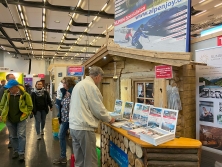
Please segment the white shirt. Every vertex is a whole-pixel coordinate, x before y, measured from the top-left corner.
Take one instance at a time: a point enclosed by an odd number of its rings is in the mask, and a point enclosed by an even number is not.
[[[98,127],[99,120],[101,120],[105,122],[109,122],[111,121],[111,117],[109,116],[108,111],[105,107],[103,103],[103,98],[100,91],[96,85],[95,84],[91,77],[87,76],[85,79],[76,84],[76,85],[73,90],[71,98],[70,106],[69,119],[69,125],[70,129],[79,130],[83,130],[94,131],[94,129]]]
[[[60,82],[58,87],[57,90],[57,94],[56,98],[59,100],[63,99],[62,98],[62,93],[60,89],[63,88],[63,84],[64,83]]]

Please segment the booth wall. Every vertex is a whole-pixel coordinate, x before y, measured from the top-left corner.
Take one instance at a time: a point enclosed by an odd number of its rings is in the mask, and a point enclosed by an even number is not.
[[[55,86],[55,90],[56,92],[59,83],[62,79],[63,77],[67,76],[67,67],[55,67],[54,70],[55,79],[54,82]],[[59,73],[63,75],[61,75],[59,77]]]
[[[220,166],[222,163],[221,159],[221,155],[215,153],[209,152],[211,151],[202,150],[201,161],[201,167],[216,167],[219,162]],[[216,47],[217,45],[217,38],[213,37],[215,38],[212,38],[202,41],[195,43],[194,42],[191,46],[191,51],[193,54],[193,60],[195,60],[195,50],[205,49],[207,48]]]
[[[4,67],[7,67],[16,72],[21,72],[27,74],[29,69],[29,60],[24,60],[24,57],[20,57],[16,59],[17,58],[11,58],[13,57],[9,54],[5,52],[4,53]],[[46,74],[46,65],[45,60],[40,60],[32,59],[31,68],[31,74]]]
[[[195,50],[198,50],[208,48],[217,46],[217,38],[213,38],[209,39],[195,43],[192,43],[191,46],[191,51],[193,56],[192,60],[195,60]]]

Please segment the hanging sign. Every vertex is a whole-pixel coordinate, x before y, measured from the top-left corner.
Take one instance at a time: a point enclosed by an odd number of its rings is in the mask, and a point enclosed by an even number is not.
[[[172,68],[172,66],[166,65],[161,65],[159,66],[155,66],[155,78],[164,78],[169,79],[173,77]]]
[[[45,76],[45,74],[38,74],[39,79],[40,78],[44,78]]]
[[[67,69],[67,76],[83,76],[84,74],[84,67],[82,66],[68,66]]]

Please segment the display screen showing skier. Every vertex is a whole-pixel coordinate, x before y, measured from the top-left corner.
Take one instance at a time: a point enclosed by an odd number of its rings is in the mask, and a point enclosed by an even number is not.
[[[114,38],[114,42],[118,44],[122,47],[150,50],[180,52],[185,52],[189,51],[190,42],[189,38],[190,38],[189,32],[190,24],[190,1],[186,0],[125,0],[127,1],[115,0],[115,23]]]

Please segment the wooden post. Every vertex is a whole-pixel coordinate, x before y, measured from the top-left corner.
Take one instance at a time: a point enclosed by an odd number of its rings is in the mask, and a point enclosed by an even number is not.
[[[154,79],[154,88],[155,86],[154,91],[154,106],[157,107],[167,108],[167,96],[166,83],[166,79]]]

